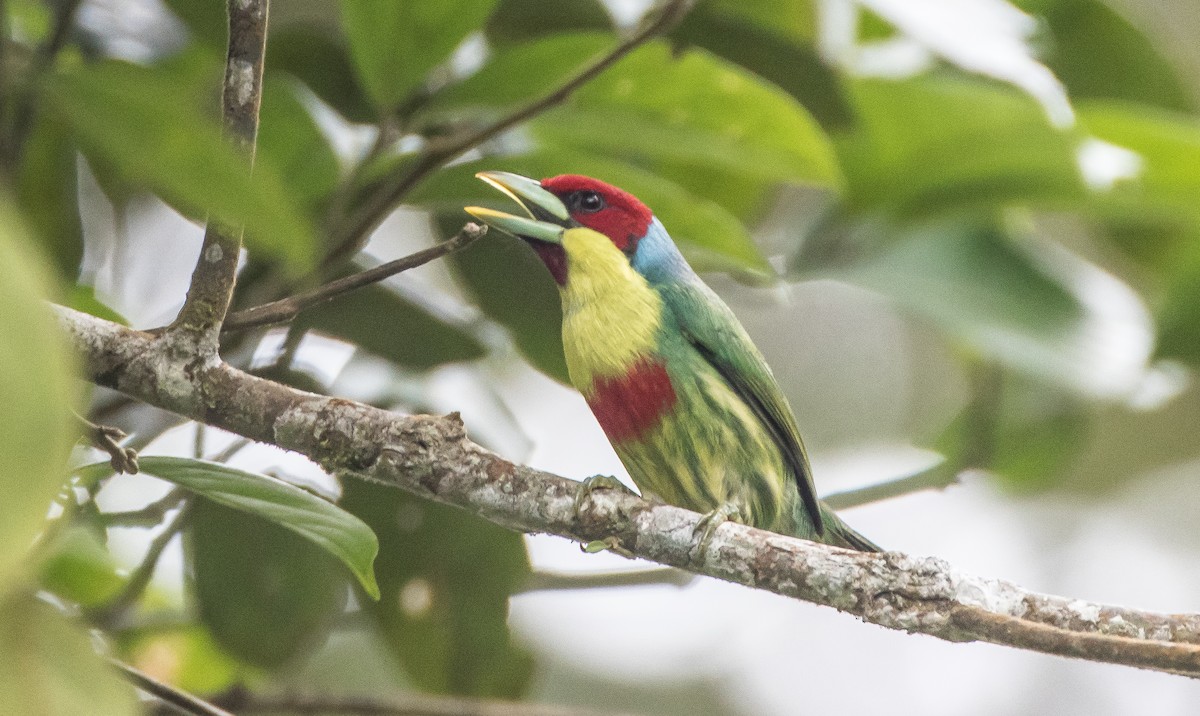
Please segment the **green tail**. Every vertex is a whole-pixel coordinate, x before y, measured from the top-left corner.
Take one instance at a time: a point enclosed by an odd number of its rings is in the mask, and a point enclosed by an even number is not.
[[[825,530],[819,541],[836,546],[852,549],[864,552],[880,552],[884,550],[846,524],[833,510],[821,502],[822,519]]]

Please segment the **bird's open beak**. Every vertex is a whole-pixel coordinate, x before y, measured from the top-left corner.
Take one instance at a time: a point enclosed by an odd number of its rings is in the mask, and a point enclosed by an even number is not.
[[[566,207],[557,197],[545,189],[535,180],[509,172],[489,171],[477,173],[477,177],[512,198],[528,214],[528,218],[480,207],[466,207],[465,211],[489,225],[520,238],[558,244],[562,242],[562,233],[574,224]]]

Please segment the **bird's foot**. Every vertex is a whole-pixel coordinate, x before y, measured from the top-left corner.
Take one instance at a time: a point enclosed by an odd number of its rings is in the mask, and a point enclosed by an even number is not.
[[[634,555],[623,547],[616,536],[611,536],[600,540],[594,540],[585,544],[579,545],[582,552],[592,554],[604,551],[608,551],[633,560]]]
[[[577,517],[581,516],[584,505],[595,490],[602,489],[617,490],[632,495],[637,495],[616,477],[605,475],[594,475],[583,480],[574,500],[574,510]],[[611,536],[601,540],[596,540],[580,545],[581,550],[588,553],[597,553],[603,551],[609,551],[628,558],[633,558],[632,554],[622,546],[616,537]]]
[[[741,522],[741,509],[733,502],[726,502],[710,512],[706,513],[701,519],[694,530],[693,537],[700,537],[696,549],[698,555],[702,556],[706,554],[717,529],[725,522],[730,521]]]
[[[631,495],[635,494],[623,483],[613,476],[605,475],[594,475],[583,480],[574,500],[574,510],[577,516],[581,515],[582,508],[593,492],[598,489],[605,489],[618,490]]]

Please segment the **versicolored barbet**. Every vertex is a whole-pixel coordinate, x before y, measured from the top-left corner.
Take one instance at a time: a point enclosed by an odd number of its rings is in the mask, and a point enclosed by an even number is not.
[[[476,176],[513,198],[529,218],[476,207],[466,209],[474,217],[530,243],[559,285],[563,311],[562,337],[571,381],[584,397],[643,496],[708,514],[710,520],[732,516],[747,524],[797,537],[864,551],[879,551],[878,547],[849,527],[816,497],[809,462],[792,412],[768,366],[733,313],[688,265],[661,223],[641,201],[623,190],[585,176],[563,175],[538,181],[506,172],[483,172]]]

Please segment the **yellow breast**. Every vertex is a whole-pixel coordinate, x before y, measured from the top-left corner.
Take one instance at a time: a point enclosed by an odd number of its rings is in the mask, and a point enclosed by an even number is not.
[[[590,396],[594,379],[623,376],[637,359],[656,348],[658,330],[662,322],[662,300],[641,275],[634,271],[625,255],[605,236],[586,228],[575,228],[564,232],[563,244],[567,257],[567,281],[561,290],[563,309],[563,340],[567,364],[572,382],[585,396]]]

